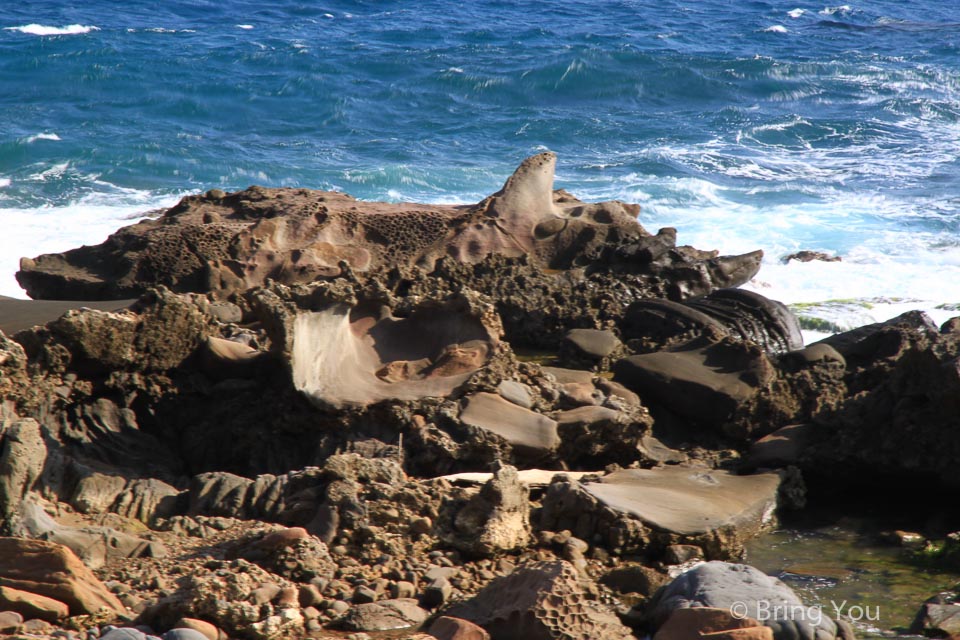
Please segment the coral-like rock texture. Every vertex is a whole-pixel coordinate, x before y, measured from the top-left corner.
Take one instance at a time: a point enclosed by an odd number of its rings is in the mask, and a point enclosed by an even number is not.
[[[616,201],[588,204],[553,186],[556,157],[550,152],[527,158],[499,191],[474,205],[451,206],[404,203],[362,202],[340,192],[254,187],[228,195],[218,191],[186,198],[160,216],[119,230],[102,244],[23,260],[16,278],[35,299],[117,299],[139,295],[151,286],[163,285],[179,292],[211,292],[221,296],[264,284],[268,278],[288,285],[344,275],[346,269],[360,273],[394,268],[433,271],[438,260],[446,256],[459,263],[475,264],[494,254],[510,258],[526,256],[545,269],[570,269],[600,262],[630,271],[655,272],[669,264],[687,272],[686,282],[677,283],[678,295],[704,293],[714,287],[737,286],[752,277],[759,268],[760,251],[729,258],[676,245],[673,229],[652,236],[636,221],[640,206]]]

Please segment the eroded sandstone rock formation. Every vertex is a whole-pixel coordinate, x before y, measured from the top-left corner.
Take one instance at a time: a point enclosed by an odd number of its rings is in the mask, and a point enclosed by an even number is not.
[[[655,632],[665,618],[642,605],[671,574],[704,559],[739,558],[745,542],[775,521],[777,512],[804,502],[802,475],[840,488],[882,477],[948,484],[955,479],[959,341],[956,320],[939,329],[916,313],[803,348],[796,322],[782,304],[734,288],[757,270],[759,254],[729,257],[678,245],[672,228],[649,234],[636,222],[637,207],[617,202],[586,204],[553,187],[553,155],[528,158],[499,191],[475,206],[362,203],[342,194],[266,188],[191,197],[158,217],[118,231],[105,244],[25,261],[20,277],[34,296],[56,298],[140,296],[134,300],[93,303],[1,301],[0,378],[0,533],[55,542],[101,574],[120,602],[110,601],[114,621],[147,625],[170,640],[189,638],[187,631],[257,640],[322,635],[327,628],[371,629],[394,625],[451,628],[431,621],[447,613],[471,620],[496,637],[628,638]],[[723,626],[731,621],[680,614],[659,635],[704,631],[762,640],[796,634],[830,640],[845,628]],[[46,603],[23,585],[5,585],[0,600],[18,608],[0,622],[25,633],[49,622],[24,620],[21,610],[62,624],[66,604]],[[696,573],[667,594],[684,596],[705,582]],[[106,633],[139,638],[131,627]]]
[[[473,206],[365,203],[343,193],[255,187],[232,194],[211,191],[202,196],[189,196],[159,217],[120,230],[101,245],[22,260],[18,280],[33,299],[111,299],[137,296],[152,286],[163,285],[179,292],[211,292],[220,297],[263,284],[269,279],[290,285],[343,275],[343,268],[359,273],[416,267],[428,273],[445,257],[459,263],[476,264],[491,256],[527,257],[543,268],[564,270],[592,266],[657,275],[665,270],[675,275],[671,284],[679,297],[707,292],[710,288],[738,286],[758,271],[761,251],[729,258],[676,245],[673,229],[651,236],[636,220],[640,207],[616,201],[588,204],[553,186],[556,157],[550,152],[527,158],[499,191]]]

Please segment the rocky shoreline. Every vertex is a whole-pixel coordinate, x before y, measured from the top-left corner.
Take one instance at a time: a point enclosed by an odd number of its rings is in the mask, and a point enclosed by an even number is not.
[[[922,490],[956,491],[960,450],[960,318],[937,327],[919,311],[804,346],[796,320],[782,304],[737,288],[758,272],[762,252],[728,257],[678,244],[675,229],[648,232],[637,222],[638,206],[617,202],[589,204],[553,187],[554,155],[542,154],[526,160],[500,191],[473,206],[366,203],[340,193],[256,187],[230,194],[214,190],[117,232],[101,245],[23,260],[17,279],[36,302],[0,300],[0,542],[0,633],[20,637],[192,640],[302,638],[632,638],[850,639],[856,632],[847,622],[818,615],[784,584],[738,562],[748,540],[775,526],[779,513],[805,506],[808,485],[849,493],[893,483]],[[952,594],[925,604],[916,631],[960,633]],[[936,558],[953,562],[949,537]],[[768,604],[777,602],[784,615],[764,616]]]

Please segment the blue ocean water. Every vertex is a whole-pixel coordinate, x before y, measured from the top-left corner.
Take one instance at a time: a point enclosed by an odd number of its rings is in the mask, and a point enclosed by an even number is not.
[[[102,241],[116,227],[189,193],[216,187],[230,190],[254,184],[340,189],[364,199],[470,202],[498,189],[522,157],[547,149],[559,153],[557,184],[585,199],[617,198],[642,204],[641,222],[650,229],[675,225],[681,242],[731,253],[762,248],[768,258],[752,287],[846,326],[881,318],[905,308],[926,308],[943,320],[960,296],[960,2],[875,0],[828,6],[824,1],[626,0],[475,0],[471,2],[176,0],[85,1],[27,0],[0,8],[0,295],[22,295],[12,277],[18,257]],[[802,248],[842,255],[840,263],[779,264],[780,256]]]

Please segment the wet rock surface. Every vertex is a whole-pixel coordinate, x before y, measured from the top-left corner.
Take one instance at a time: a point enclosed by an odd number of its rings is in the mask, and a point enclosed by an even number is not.
[[[363,203],[343,194],[266,188],[190,197],[159,217],[122,229],[102,245],[24,261],[19,278],[40,301],[1,301],[0,366],[0,534],[0,631],[46,637],[217,639],[332,637],[567,638],[687,637],[693,633],[753,640],[849,637],[843,625],[735,624],[722,614],[675,613],[690,606],[730,611],[720,592],[799,603],[772,580],[744,567],[702,561],[740,559],[745,541],[776,523],[777,512],[803,505],[805,481],[837,491],[888,480],[941,490],[957,484],[960,337],[955,320],[939,328],[915,312],[803,347],[795,320],[781,303],[735,288],[757,273],[760,253],[729,257],[676,244],[676,230],[648,233],[637,221],[638,206],[615,202],[588,204],[553,186],[554,157],[546,153],[526,160],[500,191],[474,206]],[[949,627],[952,602],[929,602],[926,629]]]

